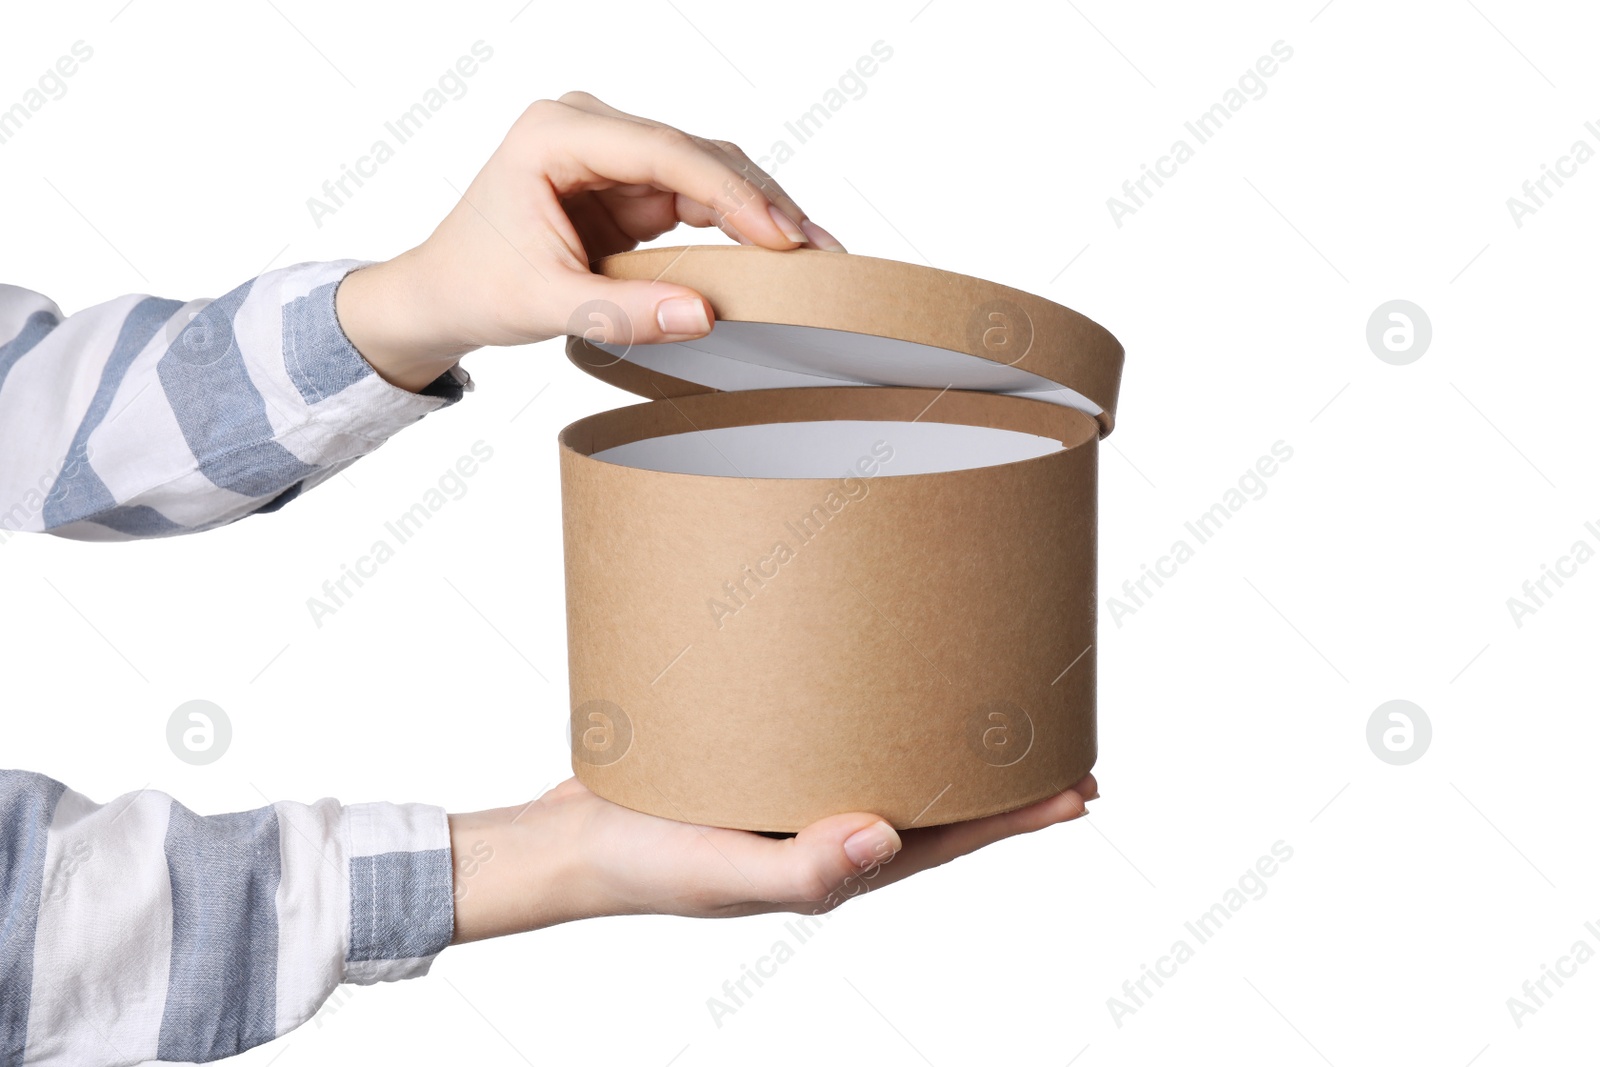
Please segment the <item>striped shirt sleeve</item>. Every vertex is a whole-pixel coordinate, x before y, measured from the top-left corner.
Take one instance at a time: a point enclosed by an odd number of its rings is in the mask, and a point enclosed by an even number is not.
[[[67,317],[43,295],[0,284],[0,541],[15,531],[42,531],[88,541],[167,536],[214,528],[255,513],[275,510],[374,449],[400,429],[460,399],[473,385],[465,370],[457,366],[417,394],[390,384],[375,372],[344,335],[335,312],[336,287],[360,261],[302,264],[269,272],[214,300],[179,301],[129,295]]]
[[[451,937],[454,920],[448,823],[443,809],[421,805],[274,804],[254,811],[202,818],[157,791],[144,791],[101,805],[40,774],[0,770],[0,1067],[28,1064],[119,1065],[151,1061],[207,1062],[243,1052],[307,1022],[339,983],[369,984],[423,975]]]

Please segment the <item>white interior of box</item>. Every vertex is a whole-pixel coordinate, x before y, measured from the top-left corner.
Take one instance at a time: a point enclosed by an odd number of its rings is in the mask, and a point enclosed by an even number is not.
[[[802,478],[887,477],[981,468],[1048,455],[1063,449],[1061,441],[1022,432],[988,427],[919,421],[831,420],[713,428],[645,439],[593,453],[597,460],[658,472],[752,478]]]
[[[995,392],[1026,397],[1071,407],[1097,417],[1103,408],[1080,393],[1035,374],[969,354],[893,338],[814,327],[757,322],[718,321],[709,335],[695,341],[630,346],[600,343],[596,346],[616,357],[671,376],[726,391],[817,386],[902,386]]]

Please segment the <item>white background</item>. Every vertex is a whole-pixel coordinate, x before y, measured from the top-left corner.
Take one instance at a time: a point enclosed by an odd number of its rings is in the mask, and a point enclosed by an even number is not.
[[[777,176],[851,251],[936,265],[1042,293],[1106,323],[1129,351],[1118,428],[1102,456],[1101,599],[1155,558],[1279,439],[1294,458],[1135,615],[1100,626],[1101,800],[1088,820],[1012,841],[847,906],[720,1029],[705,1002],[781,936],[782,916],[718,922],[638,918],[589,922],[445,953],[425,980],[357,991],[333,1015],[247,1057],[253,1063],[423,1062],[1126,1064],[1208,1059],[1281,1064],[1572,1062],[1591,1055],[1600,963],[1587,964],[1518,1028],[1505,1003],[1600,920],[1594,837],[1596,562],[1517,628],[1505,602],[1600,519],[1594,476],[1593,254],[1600,162],[1590,163],[1519,229],[1505,201],[1600,119],[1593,16],[1571,7],[1475,1],[1122,6],[903,1],[766,7],[744,3],[349,5],[104,3],[7,5],[0,34],[0,104],[8,105],[80,38],[95,56],[0,154],[0,277],[46,292],[70,311],[134,290],[182,299],[221,294],[270,264],[394,254],[425,237],[528,101],[574,88],[762,154],[879,39],[894,55]],[[479,389],[284,511],[191,539],[99,547],[26,536],[3,545],[4,765],[44,771],[102,800],[149,785],[209,814],[282,799],[425,800],[459,811],[522,801],[567,773],[556,430],[628,397],[573,370],[555,343],[468,358]],[[481,38],[495,58],[350,204],[316,228],[304,203]],[[480,439],[495,449],[469,486],[320,630],[304,603]],[[1294,50],[1266,87],[1119,229],[1105,204],[1280,39]],[[1294,858],[1121,1027],[1106,1005],[1280,839]],[[190,698],[215,700],[233,717],[234,745],[220,763],[193,769],[166,750],[166,717]],[[1415,700],[1433,721],[1432,748],[1408,767],[1381,763],[1364,739],[1369,714],[1391,698]],[[1364,339],[1373,308],[1400,297],[1427,310],[1434,341],[1411,366],[1381,363]]]

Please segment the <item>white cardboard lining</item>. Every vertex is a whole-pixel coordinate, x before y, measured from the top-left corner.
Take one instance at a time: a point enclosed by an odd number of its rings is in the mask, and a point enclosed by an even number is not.
[[[865,385],[963,389],[1021,396],[1067,406],[1097,417],[1104,409],[1080,393],[1035,374],[976,356],[900,339],[823,328],[758,322],[718,321],[709,335],[696,341],[630,346],[598,342],[597,347],[617,357],[670,376],[727,391],[797,387]]]
[[[594,459],[645,470],[672,473],[753,478],[820,478],[896,476],[982,468],[1051,454],[1063,448],[1061,441],[1012,430],[948,423],[867,420],[828,420],[714,428],[645,439],[593,453]]]

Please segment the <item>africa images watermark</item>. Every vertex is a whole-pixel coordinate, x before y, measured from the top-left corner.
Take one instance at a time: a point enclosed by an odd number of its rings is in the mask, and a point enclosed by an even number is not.
[[[818,101],[795,118],[784,123],[784,131],[795,140],[792,146],[787,138],[775,138],[766,153],[753,159],[755,164],[770,174],[794,158],[797,147],[817,136],[828,122],[850,102],[862,99],[868,91],[867,79],[872,77],[895,55],[892,47],[880,38],[871,45],[868,54],[863,54],[840,74],[834,86],[826,90]]]
[[[1596,150],[1586,139],[1578,138],[1572,144],[1567,153],[1557,158],[1554,166],[1542,163],[1540,175],[1522,182],[1521,197],[1514,195],[1507,198],[1506,205],[1515,228],[1520,229],[1524,226],[1527,218],[1537,213],[1565,184],[1564,179],[1576,177],[1580,166],[1595,158]],[[1600,142],[1600,127],[1592,120],[1584,123],[1584,130]]]
[[[869,454],[860,457],[833,488],[804,514],[785,523],[784,530],[789,537],[776,541],[770,551],[752,564],[746,564],[733,579],[722,582],[720,594],[708,597],[706,604],[713,622],[719,631],[727,620],[746,607],[763,588],[780,573],[780,568],[795,559],[799,551],[814,540],[852,503],[865,499],[870,491],[869,480],[878,474],[881,465],[893,460],[894,450],[889,443],[879,439],[872,444]]]
[[[823,928],[823,922],[845,901],[869,890],[868,884],[898,853],[891,852],[870,861],[859,871],[848,876],[841,885],[816,904],[810,913],[785,922],[783,928],[795,941],[792,945],[788,938],[779,937],[753,965],[741,963],[740,976],[723,981],[720,996],[707,997],[706,1005],[714,1026],[720,1030],[726,1020],[747,1004],[765,983],[777,975],[779,967],[795,958],[798,946],[803,946]]]
[[[1229,520],[1251,501],[1263,498],[1268,490],[1267,480],[1294,456],[1293,447],[1280,439],[1271,446],[1270,455],[1263,455],[1238,478],[1236,486],[1226,490],[1219,501],[1191,521],[1185,522],[1184,528],[1194,542],[1182,536],[1174,542],[1167,553],[1157,558],[1154,566],[1142,563],[1140,576],[1122,582],[1120,594],[1107,597],[1105,607],[1118,629],[1122,628],[1125,618],[1144,608],[1166,581],[1176,576],[1180,566],[1194,558],[1198,547],[1213,539]]]
[[[1193,146],[1184,136],[1176,139],[1165,154],[1157,158],[1154,165],[1141,164],[1141,173],[1137,178],[1125,180],[1121,190],[1123,197],[1109,196],[1106,205],[1112,221],[1118,229],[1122,228],[1125,218],[1134,214],[1154,196],[1154,192],[1178,174],[1179,167],[1194,158],[1197,147],[1206,143],[1220,133],[1228,121],[1252,100],[1260,100],[1268,91],[1267,79],[1275,75],[1294,55],[1293,48],[1281,39],[1270,45],[1270,55],[1263,55],[1237,79],[1236,86],[1226,90],[1219,100],[1193,119],[1184,123],[1184,129],[1194,141]]]
[[[320,596],[307,597],[306,605],[315,626],[320,630],[325,619],[344,607],[367,580],[375,577],[380,567],[394,558],[397,548],[410,540],[438,513],[450,502],[460,500],[468,491],[468,481],[494,456],[493,448],[481,439],[470,447],[470,453],[460,456],[411,507],[383,525],[387,536],[378,538],[353,564],[341,564],[339,576],[323,581]]]
[[[1521,589],[1522,597],[1513,595],[1506,600],[1507,609],[1516,628],[1522,629],[1525,619],[1547,605],[1549,600],[1565,585],[1566,581],[1576,577],[1579,567],[1595,558],[1596,550],[1587,539],[1578,538],[1566,553],[1556,558],[1554,566],[1541,562],[1539,577],[1524,580]],[[1584,525],[1585,532],[1600,542],[1600,527],[1592,520]]]
[[[1596,950],[1585,938],[1579,938],[1572,945],[1569,951],[1556,959],[1554,967],[1541,962],[1539,977],[1523,981],[1520,991],[1521,996],[1514,995],[1507,998],[1506,1007],[1516,1028],[1521,1029],[1525,1024],[1526,1017],[1536,1014],[1565,984],[1565,980],[1576,977],[1580,966],[1595,958]],[[1593,920],[1584,923],[1585,932],[1600,941],[1600,928]]]
[[[37,516],[50,504],[70,504],[74,490],[81,490],[80,469],[89,468],[92,457],[92,446],[85,440],[70,449],[60,462],[45,469],[35,483],[26,490],[21,497],[0,514],[0,544],[6,543],[28,522]]]
[[[61,100],[68,92],[67,80],[74,76],[94,55],[93,47],[80,39],[71,45],[68,54],[62,55],[36,79],[35,85],[24,91],[17,103],[0,111],[0,146],[11,141],[31,119],[51,102]]]
[[[1272,844],[1269,855],[1261,855],[1222,895],[1221,899],[1193,920],[1184,923],[1185,932],[1194,940],[1193,946],[1185,936],[1175,939],[1167,953],[1158,957],[1153,965],[1141,963],[1139,977],[1123,981],[1120,997],[1114,994],[1106,999],[1107,1008],[1117,1028],[1122,1028],[1125,1018],[1136,1013],[1148,1003],[1165,983],[1177,975],[1179,967],[1195,957],[1197,947],[1209,942],[1251,901],[1260,901],[1268,892],[1267,880],[1295,855],[1293,848],[1281,839]]]
[[[77,839],[60,843],[54,865],[45,869],[37,885],[24,891],[11,905],[17,915],[37,912],[45,903],[59,903],[69,895],[76,875],[94,859],[93,846],[89,840]]]
[[[319,196],[313,195],[305,201],[312,220],[319,230],[325,218],[337,213],[355,194],[366,182],[376,176],[380,167],[393,159],[398,148],[414,138],[448,103],[462,99],[468,92],[467,81],[494,57],[494,49],[480,39],[470,46],[470,55],[463,54],[424,92],[419,100],[383,126],[387,136],[376,138],[365,155],[358,157],[354,164],[341,164],[339,175],[324,182]]]

